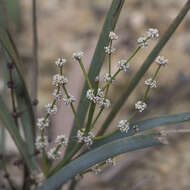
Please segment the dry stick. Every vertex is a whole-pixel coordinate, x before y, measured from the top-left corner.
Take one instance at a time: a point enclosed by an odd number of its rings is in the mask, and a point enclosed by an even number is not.
[[[38,37],[37,18],[36,11],[37,7],[36,4],[36,0],[32,0],[32,23],[33,29],[32,27],[33,31],[33,62],[32,73],[33,77],[32,84],[32,96],[33,100],[37,99],[38,85]],[[37,111],[35,107],[35,116],[37,115]]]

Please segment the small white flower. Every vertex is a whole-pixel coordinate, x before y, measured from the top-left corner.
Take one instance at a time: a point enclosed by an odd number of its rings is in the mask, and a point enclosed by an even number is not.
[[[64,85],[68,83],[68,80],[65,76],[57,74],[55,76],[54,74],[52,81],[52,85],[56,86],[57,87],[60,85]]]
[[[59,67],[63,67],[66,62],[66,59],[62,58],[58,58],[55,62],[56,66]]]
[[[68,105],[76,101],[75,97],[71,94],[69,93],[68,92],[69,97],[65,96],[64,96],[63,100],[65,105]]]
[[[59,92],[58,89],[54,89],[53,93],[52,94],[53,97],[58,101],[60,101],[62,99],[63,95],[62,91],[59,89]]]
[[[154,40],[155,39],[159,38],[159,33],[158,29],[154,28],[149,28],[147,32],[147,36],[150,38]]]
[[[41,151],[42,149],[48,146],[48,137],[46,136],[37,136],[36,139],[35,143],[36,149]]]
[[[115,48],[111,47],[111,49],[109,46],[105,46],[104,49],[106,54],[110,55],[111,54],[115,52]]]
[[[145,80],[145,85],[149,86],[151,88],[156,88],[157,87],[157,83],[156,80],[152,80],[152,78],[148,78],[150,79]]]
[[[43,118],[38,118],[37,124],[37,128],[38,126],[40,130],[42,130],[47,127],[49,126],[49,120],[47,117],[46,120],[43,116]]]
[[[118,37],[112,30],[109,34],[110,41],[111,40],[117,40],[118,38]]]
[[[159,56],[157,57],[155,62],[159,65],[161,65],[166,66],[164,65],[168,64],[168,59],[167,59],[163,56]]]
[[[129,122],[126,120],[120,120],[117,126],[120,130],[122,132],[123,132],[127,133],[130,128],[129,126]]]
[[[147,38],[145,37],[142,37],[138,38],[137,42],[140,46],[140,47],[144,48],[144,47],[148,46]]]
[[[145,102],[139,101],[135,104],[135,108],[140,112],[142,112],[147,108],[147,104]]]
[[[74,52],[72,56],[72,58],[76,61],[77,61],[81,60],[84,54],[82,51],[77,51],[79,52]]]
[[[84,131],[85,133],[85,129],[84,128],[82,129],[77,131],[77,138],[79,143],[84,143],[88,146],[92,145],[93,143],[93,138],[95,137],[93,133],[91,132],[89,132],[85,137]]]
[[[109,165],[115,166],[115,162],[113,158],[109,158],[106,160],[106,164]]]
[[[57,150],[56,151],[56,147],[53,147],[53,148],[49,150],[47,154],[49,159],[56,160],[60,159],[61,157],[61,152]]]
[[[48,104],[44,107],[46,107],[47,111],[48,114],[53,115],[57,113],[57,106],[55,103],[52,107],[52,104]]]
[[[91,101],[93,101],[95,96],[94,95],[94,90],[90,89],[89,89],[86,94],[86,98],[90,100]]]
[[[109,82],[113,82],[113,78],[112,80],[113,75],[110,76],[107,72],[104,76],[104,82],[107,82],[105,83]]]
[[[126,73],[129,69],[130,65],[128,62],[126,65],[126,60],[122,59],[123,60],[118,61],[118,65],[120,70],[124,70]]]
[[[66,146],[68,143],[68,139],[64,134],[62,135],[58,135],[55,141],[55,143],[58,143],[56,144],[61,145]]]
[[[101,170],[98,164],[94,165],[96,166],[91,167],[92,172],[96,175],[98,175],[101,171]]]

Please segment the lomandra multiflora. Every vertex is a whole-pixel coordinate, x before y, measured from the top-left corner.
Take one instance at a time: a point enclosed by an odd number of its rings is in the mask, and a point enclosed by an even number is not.
[[[156,78],[160,70],[163,66],[167,65],[168,61],[164,56],[158,56],[155,61],[155,71],[144,83],[146,88],[145,89],[144,96],[135,103],[134,104],[135,111],[131,115],[130,117],[120,120],[114,130],[104,135],[95,135],[93,131],[100,116],[103,113],[104,109],[110,109],[112,101],[109,98],[109,90],[111,85],[113,84],[120,72],[125,72],[126,75],[132,64],[132,60],[140,50],[148,46],[151,40],[157,40],[159,37],[159,31],[155,28],[149,28],[145,35],[137,39],[137,47],[130,57],[127,59],[123,59],[123,58],[116,63],[112,63],[112,57],[116,50],[114,47],[114,41],[118,40],[118,35],[111,30],[109,34],[109,44],[104,47],[106,58],[106,65],[108,68],[108,72],[103,75],[105,76],[101,79],[98,75],[92,85],[89,79],[82,59],[85,54],[81,51],[73,53],[72,57],[74,62],[78,63],[88,84],[88,88],[86,92],[86,97],[90,104],[88,117],[85,125],[81,125],[80,120],[75,109],[75,105],[76,99],[68,89],[69,81],[63,73],[65,64],[68,62],[63,58],[59,58],[54,62],[59,72],[53,76],[52,84],[55,88],[52,94],[53,98],[53,101],[45,106],[46,110],[44,117],[38,118],[37,124],[36,124],[39,130],[39,136],[37,136],[35,144],[37,149],[41,154],[42,162],[46,163],[48,168],[47,170],[42,169],[41,179],[48,175],[48,173],[54,166],[53,161],[63,159],[63,151],[62,149],[66,147],[68,143],[68,138],[64,133],[57,136],[50,148],[47,133],[47,129],[50,124],[51,118],[58,112],[58,104],[62,101],[66,106],[70,106],[75,118],[77,129],[77,134],[72,140],[78,142],[75,150],[68,160],[80,151],[82,147],[87,147],[89,150],[96,140],[103,139],[117,132],[118,130],[122,133],[127,133],[130,128],[134,129],[134,134],[139,131],[137,125],[132,126],[130,122],[135,118],[136,114],[141,113],[146,110],[148,106],[146,102],[150,90],[158,87]],[[101,168],[105,165],[116,165],[112,157],[79,174],[81,175],[91,171],[97,174],[101,172]],[[117,64],[118,68],[114,73],[112,70],[113,65]],[[102,86],[99,85],[100,79],[104,82]],[[77,174],[76,179],[80,178]]]

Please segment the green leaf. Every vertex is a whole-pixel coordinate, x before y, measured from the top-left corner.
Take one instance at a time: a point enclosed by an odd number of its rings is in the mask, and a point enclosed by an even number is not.
[[[23,112],[22,113],[21,117],[22,125],[27,145],[30,152],[32,155],[34,152],[35,127],[35,123],[34,114],[31,102],[28,91],[26,87],[22,73],[22,63],[18,54],[18,52],[14,43],[9,33],[2,29],[0,29],[0,41],[2,48],[6,50],[4,51],[3,51],[6,62],[6,63],[12,61],[12,59],[16,66],[16,71],[15,69],[13,73],[14,81],[16,84],[16,91],[15,89],[17,101],[19,111]]]
[[[101,134],[102,134],[106,131],[110,124],[126,101],[133,91],[146,72],[149,68],[162,49],[166,44],[179,25],[182,21],[185,16],[189,10],[190,8],[190,1],[188,0],[187,2],[179,13],[178,15],[172,23],[161,39],[159,41],[155,47],[148,56],[139,70],[136,74],[132,79],[129,85],[125,91],[119,99],[115,104],[112,109],[110,113],[107,117],[101,128]]]
[[[19,130],[16,126],[14,121],[7,108],[3,101],[1,95],[0,98],[0,119],[3,124],[6,128],[14,141],[19,151],[23,157],[26,162],[27,165],[31,170],[35,168],[35,164],[32,160],[31,157],[28,152],[27,149],[26,145],[21,136],[19,132]]]
[[[104,46],[108,45],[109,41],[108,34],[109,36],[109,32],[114,30],[121,10],[125,1],[126,0],[113,0],[110,8],[107,14],[101,33],[97,44],[93,58],[91,64],[88,74],[88,75],[91,82],[92,84],[96,76],[98,76],[105,59]],[[83,124],[87,113],[88,107],[88,102],[86,98],[86,92],[88,88],[88,85],[86,81],[83,88],[83,89],[77,112],[77,114],[80,119],[81,124]],[[75,142],[71,140],[75,135],[76,137],[77,127],[74,121],[70,136],[70,142],[66,150],[66,155],[76,143]]]
[[[190,122],[190,112],[184,112],[186,113],[182,113],[176,114],[163,116],[151,118],[133,123],[130,124],[130,128],[128,132],[126,133],[122,133],[118,130],[116,133],[101,140],[97,140],[93,145],[91,148],[91,149],[96,148],[104,144],[120,138],[127,137],[133,135],[134,131],[132,127],[135,126],[137,126],[139,131],[137,132],[141,132],[143,131],[152,129],[159,126],[169,125],[174,124],[186,122]]]
[[[154,133],[139,135],[118,139],[106,144],[91,151],[90,151],[71,162],[56,173],[46,181],[45,182],[42,186],[37,189],[40,190],[55,190],[72,178],[77,174],[89,168],[94,165],[107,159],[118,155],[127,152],[145,148],[153,146],[160,145],[161,144],[157,137],[161,136],[158,133],[154,132]]]
[[[0,26],[4,27],[2,28],[7,28],[7,18],[9,22],[10,27],[11,26],[14,24],[14,27],[15,25],[17,29],[20,29],[21,25],[21,17],[20,12],[21,14],[20,8],[20,4],[19,0],[1,0],[0,3]]]

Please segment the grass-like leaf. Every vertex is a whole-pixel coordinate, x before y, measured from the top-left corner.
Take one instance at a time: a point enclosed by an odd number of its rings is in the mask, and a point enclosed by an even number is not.
[[[88,74],[88,75],[91,82],[92,84],[96,76],[98,76],[101,68],[105,59],[104,46],[108,45],[109,40],[108,36],[110,31],[114,31],[121,10],[125,1],[126,0],[113,0],[110,8],[107,14],[101,33],[97,44],[93,58],[91,64]],[[82,92],[82,93],[78,108],[77,113],[80,119],[81,124],[83,124],[87,113],[88,107],[88,102],[86,99],[86,92],[88,88],[88,85],[86,81],[85,83]],[[71,131],[70,138],[71,139],[75,136],[76,136],[77,130],[75,123],[73,123],[73,126]],[[71,140],[68,146],[66,150],[66,154],[68,153],[75,144],[75,142]]]
[[[187,2],[169,27],[168,29],[163,36],[159,41],[155,47],[148,56],[139,70],[136,74],[132,79],[129,85],[125,91],[119,99],[115,104],[112,109],[110,113],[103,124],[101,128],[102,129],[101,132],[103,134],[109,126],[110,124],[126,101],[133,91],[146,72],[149,68],[162,49],[166,44],[179,25],[182,21],[189,10],[190,8],[190,1],[188,0]]]
[[[139,135],[118,139],[104,145],[93,150],[88,152],[75,160],[71,162],[47,180],[42,186],[37,189],[40,190],[55,190],[72,178],[77,174],[89,168],[94,165],[107,159],[126,152],[132,151],[149,147],[159,145],[161,144],[157,137],[159,137],[159,133],[154,132],[154,133]]]
[[[29,150],[31,154],[34,152],[34,147],[35,129],[34,131],[35,123],[34,114],[31,102],[28,91],[26,87],[22,72],[22,63],[18,54],[18,52],[14,43],[9,33],[5,30],[1,28],[0,29],[0,42],[3,49],[4,49],[3,53],[5,60],[6,63],[12,61],[16,64],[16,69],[13,74],[14,74],[14,78],[16,85],[16,91],[15,89],[18,106],[19,111],[23,112],[22,113],[21,117],[22,125],[27,145]]]
[[[35,163],[31,160],[32,156],[30,156],[28,150],[27,152],[27,147],[19,132],[19,130],[16,126],[14,121],[6,106],[3,101],[1,95],[0,98],[0,120],[1,120],[3,124],[6,128],[14,141],[19,151],[23,157],[23,158],[26,162],[27,165],[31,170],[35,168]]]
[[[134,132],[133,126],[137,126],[139,131],[137,132],[141,132],[147,130],[153,129],[153,128],[161,126],[174,124],[186,122],[190,122],[190,112],[184,112],[186,113],[182,113],[176,114],[163,116],[151,118],[133,123],[130,124],[130,128],[128,132],[126,133],[122,133],[119,131],[118,131],[114,134],[108,137],[101,140],[97,140],[93,145],[91,148],[91,149],[96,148],[104,144],[120,138],[125,137],[131,136]]]

